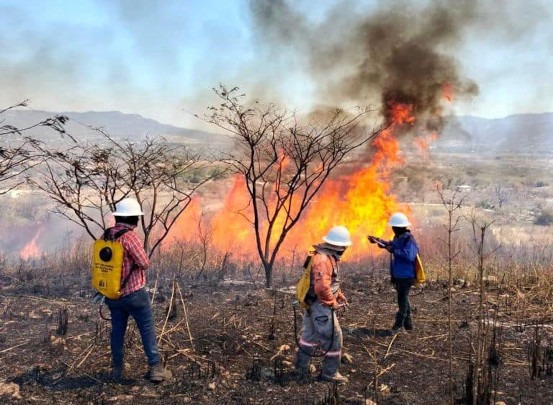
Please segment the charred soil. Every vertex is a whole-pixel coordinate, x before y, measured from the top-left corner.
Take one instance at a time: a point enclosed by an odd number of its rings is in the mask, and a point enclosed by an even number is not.
[[[338,314],[344,333],[344,357],[340,372],[349,377],[350,383],[339,386],[317,380],[321,359],[313,358],[313,375],[298,378],[292,374],[296,348],[292,292],[288,290],[255,289],[250,283],[226,282],[198,285],[182,280],[174,287],[153,296],[158,336],[165,364],[172,374],[167,381],[155,385],[145,379],[146,361],[135,325],[131,321],[126,338],[126,367],[123,380],[117,383],[110,381],[109,321],[100,318],[99,309],[87,296],[58,296],[34,292],[8,278],[2,280],[0,342],[0,401],[14,403],[139,404],[365,404],[372,400],[379,404],[445,404],[449,402],[449,364],[447,292],[442,283],[434,282],[422,289],[413,290],[411,301],[414,311],[415,330],[391,336],[386,333],[392,323],[396,307],[394,290],[384,279],[360,274],[345,274],[344,289],[351,305]],[[490,285],[486,294],[487,334],[486,359],[489,391],[493,400],[513,404],[552,404],[553,399],[553,323],[546,303],[538,302],[519,308],[514,292]],[[478,337],[476,316],[479,293],[474,287],[458,286],[453,294],[452,309],[454,399],[459,403],[466,403],[467,375]],[[298,309],[297,324],[299,329],[302,320]]]

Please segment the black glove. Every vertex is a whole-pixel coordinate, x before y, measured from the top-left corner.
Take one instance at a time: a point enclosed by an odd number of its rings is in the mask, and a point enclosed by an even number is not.
[[[381,248],[386,248],[388,245],[388,243],[382,239],[374,236],[369,235],[367,238],[368,238],[369,242],[374,244],[375,243]]]

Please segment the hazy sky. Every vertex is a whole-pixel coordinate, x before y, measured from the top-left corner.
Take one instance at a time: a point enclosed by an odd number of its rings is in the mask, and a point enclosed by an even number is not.
[[[33,109],[61,112],[117,110],[126,113],[136,113],[165,123],[193,127],[198,123],[191,113],[201,113],[213,100],[211,88],[221,83],[242,88],[249,96],[277,101],[291,107],[307,110],[318,104],[337,104],[381,101],[383,92],[402,85],[402,69],[418,71],[409,81],[409,91],[416,91],[427,64],[437,56],[439,62],[427,68],[438,71],[433,82],[448,79],[457,83],[453,112],[488,117],[500,117],[516,113],[553,111],[553,0],[437,0],[429,1],[381,0],[249,0],[0,0],[0,88],[0,109],[29,98]],[[399,54],[401,63],[391,67],[390,58]],[[409,57],[419,51],[415,64]],[[397,70],[392,76],[386,69]]]

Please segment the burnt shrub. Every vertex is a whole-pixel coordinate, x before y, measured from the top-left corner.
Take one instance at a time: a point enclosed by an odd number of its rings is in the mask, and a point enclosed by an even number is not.
[[[535,217],[534,223],[535,225],[546,226],[550,226],[553,222],[553,212],[552,212],[548,210],[544,210]]]

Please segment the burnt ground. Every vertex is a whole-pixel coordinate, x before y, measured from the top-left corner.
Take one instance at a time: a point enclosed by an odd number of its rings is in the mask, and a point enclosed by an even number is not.
[[[145,379],[146,364],[136,328],[133,323],[127,334],[126,377],[121,383],[110,382],[109,322],[101,319],[96,305],[92,304],[86,290],[68,295],[37,288],[30,289],[28,283],[16,283],[13,278],[2,278],[0,301],[0,402],[14,403],[137,404],[362,404],[367,399],[376,399],[377,404],[448,404],[448,381],[447,304],[446,291],[441,283],[432,283],[423,290],[413,291],[415,331],[386,337],[385,330],[391,326],[395,309],[395,295],[390,285],[379,279],[360,274],[344,274],[344,289],[351,305],[339,314],[344,333],[344,350],[351,360],[345,360],[340,371],[351,379],[348,384],[340,386],[316,381],[321,361],[315,358],[313,377],[296,380],[291,373],[295,350],[292,294],[255,288],[250,284],[228,282],[197,285],[182,280],[171,301],[171,288],[156,296],[154,307],[163,356],[172,376],[168,381],[155,385]],[[486,352],[492,384],[492,399],[509,404],[553,404],[553,323],[546,303],[523,301],[524,289],[517,292],[489,286],[485,311],[489,315],[488,341],[496,342]],[[476,346],[478,290],[458,285],[452,299],[455,400],[462,403],[471,353]],[[533,347],[541,348],[536,352],[533,379],[529,353]],[[174,310],[166,316],[170,302]]]

